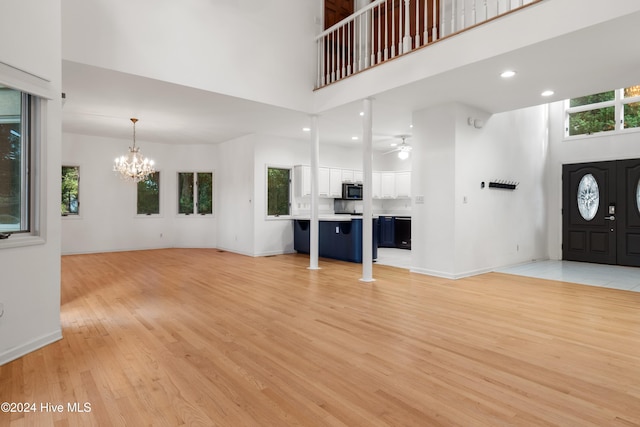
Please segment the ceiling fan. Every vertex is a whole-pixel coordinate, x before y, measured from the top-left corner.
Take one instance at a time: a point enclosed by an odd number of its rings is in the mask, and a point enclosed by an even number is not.
[[[412,148],[411,146],[407,144],[405,140],[411,136],[408,135],[399,135],[395,138],[401,138],[402,142],[393,149],[384,153],[385,154],[389,154],[393,152],[398,152],[398,157],[403,160],[408,158]]]

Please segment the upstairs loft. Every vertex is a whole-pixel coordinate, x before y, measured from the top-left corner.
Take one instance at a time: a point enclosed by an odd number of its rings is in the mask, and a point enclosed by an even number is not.
[[[316,37],[317,55],[317,70],[316,89],[323,87],[355,74],[485,23],[504,15],[509,14],[542,1],[543,0],[376,0],[354,11],[354,0],[325,0],[325,31]]]
[[[614,87],[626,87],[637,84],[636,72],[640,57],[629,42],[637,38],[637,23],[640,18],[640,3],[635,0],[533,0],[378,0],[370,2],[356,1],[361,8],[333,22],[325,22],[326,30],[316,37],[316,73],[314,85],[313,110],[322,114],[344,106],[343,111],[367,98],[374,98],[380,116],[390,109],[404,108],[415,111],[453,102],[466,103],[491,114],[602,92]],[[517,71],[517,76],[507,81],[499,75],[508,68]],[[548,88],[556,92],[552,97],[541,97]],[[326,4],[342,0],[326,0]]]

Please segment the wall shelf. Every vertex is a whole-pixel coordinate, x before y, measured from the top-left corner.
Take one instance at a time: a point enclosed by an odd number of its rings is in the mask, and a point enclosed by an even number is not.
[[[510,190],[515,190],[517,187],[519,183],[518,182],[506,181],[493,181],[489,182],[489,188],[501,189]]]

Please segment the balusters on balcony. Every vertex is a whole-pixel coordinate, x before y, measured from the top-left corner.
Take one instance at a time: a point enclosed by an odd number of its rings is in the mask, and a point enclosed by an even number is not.
[[[318,66],[316,88],[322,87],[386,61],[408,53],[493,18],[544,0],[376,0],[323,32],[316,38]]]

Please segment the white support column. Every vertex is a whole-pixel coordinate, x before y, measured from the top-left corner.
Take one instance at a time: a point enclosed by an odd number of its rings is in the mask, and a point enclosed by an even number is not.
[[[374,282],[372,273],[373,267],[373,223],[372,218],[373,214],[372,203],[372,177],[373,159],[372,136],[372,125],[373,121],[372,114],[372,99],[368,98],[363,101],[363,109],[364,113],[363,120],[363,189],[362,242],[362,269],[363,271],[361,281],[366,282]]]
[[[319,195],[319,141],[318,116],[312,114],[311,119],[311,148],[310,152],[311,166],[311,201],[310,224],[310,264],[308,268],[312,270],[319,269],[318,265],[319,249],[319,215],[318,211]]]

